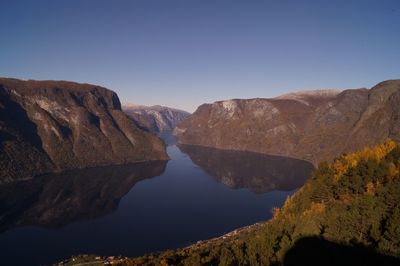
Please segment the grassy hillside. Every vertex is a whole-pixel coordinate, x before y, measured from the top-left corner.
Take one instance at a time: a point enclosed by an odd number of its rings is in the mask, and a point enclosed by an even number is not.
[[[226,236],[207,241],[182,249],[149,255],[124,261],[129,265],[287,265],[400,265],[400,145],[390,140],[383,144],[354,153],[337,158],[331,164],[321,163],[309,180],[300,190],[287,200],[283,207],[274,209],[274,217],[271,221],[233,232]]]

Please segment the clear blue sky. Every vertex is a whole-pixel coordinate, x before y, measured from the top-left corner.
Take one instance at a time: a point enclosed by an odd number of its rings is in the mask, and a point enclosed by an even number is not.
[[[400,78],[400,1],[351,1],[347,0],[313,1],[288,1],[180,0],[103,1],[97,0],[34,1],[0,0],[0,76],[28,79],[45,79],[68,80],[98,84],[112,89],[118,93],[121,100],[148,105],[159,104],[176,107],[192,111],[201,103],[234,98],[270,97],[291,91],[324,88],[347,88],[370,87],[383,80]]]

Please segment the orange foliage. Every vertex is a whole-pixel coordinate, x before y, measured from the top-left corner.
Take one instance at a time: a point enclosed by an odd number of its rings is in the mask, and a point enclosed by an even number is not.
[[[371,181],[367,183],[366,189],[366,193],[370,195],[373,195],[375,191],[375,187],[373,181],[372,183]]]
[[[346,204],[350,204],[352,200],[352,197],[348,194],[343,194],[339,196],[340,201],[341,201]]]
[[[279,209],[281,208],[274,207],[273,210],[273,219],[277,218],[279,215],[281,210]]]
[[[338,181],[343,174],[347,171],[347,167],[340,161],[339,160],[335,160],[333,164],[333,168],[335,172],[334,173],[334,180],[337,181]]]
[[[283,210],[288,209],[291,205],[292,207],[293,197],[294,195],[290,196],[288,196],[285,202],[283,207],[282,208]]]
[[[303,212],[303,216],[307,216],[308,215],[321,213],[325,211],[325,204],[323,203],[318,203],[312,202],[309,209],[308,209]]]
[[[393,181],[396,177],[398,177],[400,173],[399,169],[395,164],[391,163],[389,166],[388,172],[387,174],[389,178]]]
[[[168,266],[169,264],[167,260],[168,259],[163,259],[161,260],[159,265],[162,266]]]
[[[359,162],[363,159],[372,159],[380,161],[389,153],[396,147],[396,143],[390,139],[382,144],[376,146],[372,148],[367,147],[358,152],[353,153],[348,155],[345,155],[340,158],[335,160],[332,165],[332,169],[334,170],[334,180],[336,181],[340,180],[341,176],[349,169],[357,166]]]
[[[310,208],[311,211],[319,213],[323,212],[325,209],[325,204],[323,203],[316,203],[312,202]]]

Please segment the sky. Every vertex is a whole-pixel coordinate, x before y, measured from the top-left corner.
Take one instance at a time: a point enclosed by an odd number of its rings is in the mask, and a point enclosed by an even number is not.
[[[32,1],[0,0],[0,76],[26,79],[49,80],[66,80],[101,85],[117,92],[121,101],[147,105],[159,104],[182,109],[192,112],[201,104],[227,99],[238,98],[272,97],[294,91],[317,89],[339,89],[371,87],[383,80],[400,78],[400,1],[370,0],[271,1],[199,0],[140,0],[136,1],[68,0],[38,0]]]

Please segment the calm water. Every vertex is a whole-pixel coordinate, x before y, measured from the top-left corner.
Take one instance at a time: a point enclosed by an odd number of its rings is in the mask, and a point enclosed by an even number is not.
[[[74,254],[91,253],[102,255],[118,255],[135,256],[154,251],[185,246],[199,240],[215,237],[237,228],[270,218],[273,207],[282,205],[287,196],[302,185],[312,168],[310,164],[300,160],[242,152],[232,152],[189,146],[177,147],[169,136],[164,136],[169,144],[168,151],[171,158],[170,162],[157,162],[134,164],[126,166],[95,168],[42,177],[33,180],[0,187],[0,265],[34,265],[47,264],[67,258]]]

